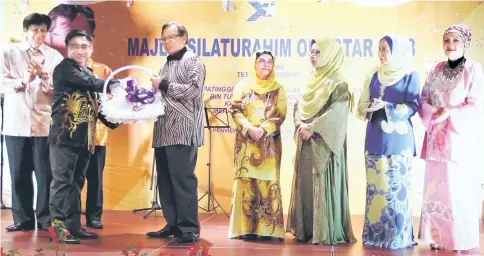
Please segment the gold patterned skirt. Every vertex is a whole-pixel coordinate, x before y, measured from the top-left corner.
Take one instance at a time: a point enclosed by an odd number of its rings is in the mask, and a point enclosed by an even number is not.
[[[232,208],[230,219],[229,234],[229,238],[235,238],[249,234],[261,236],[266,236],[280,238],[284,238],[284,226],[282,200],[279,181],[271,181],[259,180],[251,178],[236,178],[233,185]]]

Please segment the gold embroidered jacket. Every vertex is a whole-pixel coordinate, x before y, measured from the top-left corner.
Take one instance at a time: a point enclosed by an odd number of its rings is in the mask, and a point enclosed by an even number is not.
[[[94,141],[96,134],[96,125],[98,113],[98,104],[96,92],[102,92],[105,80],[99,79],[94,76],[91,69],[82,67],[72,59],[66,58],[54,69],[53,76],[53,83],[54,89],[50,131],[49,136],[49,142],[55,144],[62,144],[71,146],[87,148],[90,152],[94,151],[95,144]],[[110,84],[118,82],[116,80],[111,80]]]

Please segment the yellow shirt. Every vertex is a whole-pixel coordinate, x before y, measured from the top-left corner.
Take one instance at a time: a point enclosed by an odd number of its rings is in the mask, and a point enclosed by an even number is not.
[[[91,59],[90,59],[87,66],[93,70],[93,74],[98,78],[103,79],[107,79],[112,72],[112,70],[107,66],[103,64],[95,62]],[[109,145],[108,136],[108,128],[99,120],[98,119],[96,126],[96,132],[95,145],[98,146],[105,146]]]

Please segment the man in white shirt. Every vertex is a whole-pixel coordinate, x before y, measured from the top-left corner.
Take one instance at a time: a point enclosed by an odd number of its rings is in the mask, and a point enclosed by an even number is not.
[[[12,211],[14,223],[6,228],[7,232],[31,230],[35,229],[36,219],[38,229],[47,229],[50,224],[49,197],[49,189],[52,176],[49,158],[49,145],[47,141],[49,131],[53,92],[52,75],[54,69],[64,58],[59,52],[44,44],[47,32],[51,25],[51,19],[46,14],[32,13],[23,20],[24,40],[20,43],[15,44],[3,51],[3,62],[1,66],[2,80],[0,84],[0,91],[4,93],[4,123],[2,132],[5,137],[9,166],[11,174],[12,196]],[[35,213],[33,207],[34,196],[32,176],[34,170],[37,183],[37,201]]]

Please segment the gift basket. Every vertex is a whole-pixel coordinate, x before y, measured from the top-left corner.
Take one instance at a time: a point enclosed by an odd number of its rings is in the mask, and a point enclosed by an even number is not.
[[[116,70],[109,76],[105,82],[103,91],[100,96],[101,100],[100,111],[109,122],[126,124],[144,122],[153,122],[157,121],[158,117],[164,114],[164,105],[161,94],[158,90],[150,89],[145,88],[149,86],[140,86],[135,78],[123,79],[123,83],[126,83],[126,87],[118,86],[111,87],[112,98],[108,100],[107,89],[108,83],[116,74],[129,69],[136,69],[144,71],[153,77],[153,74],[146,68],[138,66],[126,66]]]

